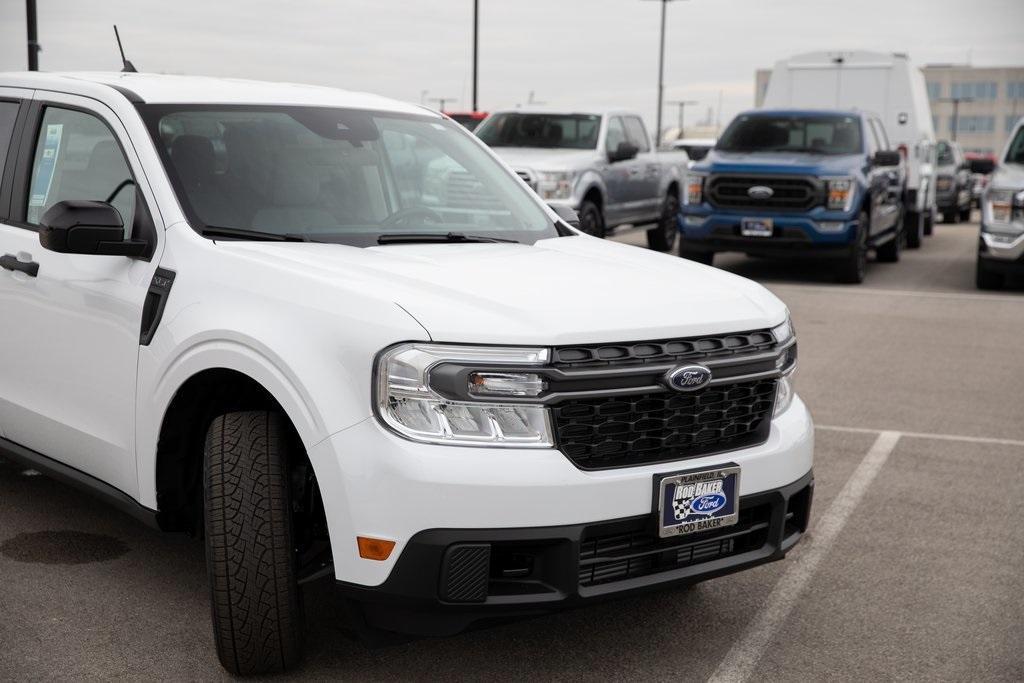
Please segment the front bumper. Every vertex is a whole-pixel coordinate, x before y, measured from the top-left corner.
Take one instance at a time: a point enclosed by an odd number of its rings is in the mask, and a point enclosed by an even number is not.
[[[813,475],[809,472],[785,486],[740,497],[740,519],[736,525],[699,534],[658,539],[654,513],[590,524],[502,529],[432,529],[417,533],[408,543],[385,584],[374,589],[339,581],[340,590],[357,605],[365,624],[376,629],[421,635],[452,635],[480,622],[493,622],[530,616],[669,586],[690,584],[783,558],[807,530],[813,493]]]
[[[430,529],[515,529],[577,525],[649,515],[652,509],[652,477],[657,474],[735,463],[741,467],[741,497],[778,489],[795,481],[812,469],[814,439],[812,418],[798,396],[789,408],[773,420],[767,440],[758,446],[666,463],[587,471],[578,468],[560,451],[553,449],[504,449],[421,444],[399,438],[370,417],[308,449],[324,501],[336,578],[347,583],[369,587],[384,585],[413,537]],[[385,562],[359,558],[356,541],[359,535],[396,541],[395,549]]]
[[[983,226],[979,241],[979,248],[978,257],[991,268],[1005,272],[1024,272],[1024,233],[1011,237],[1006,237],[985,231]]]
[[[679,218],[679,229],[688,249],[718,252],[735,251],[764,256],[786,256],[841,257],[847,255],[856,235],[858,221],[856,212],[827,211],[820,206],[805,213],[760,212],[755,209],[740,211],[714,209],[706,203],[699,206],[685,206]],[[774,231],[771,237],[746,237],[741,234],[742,218],[772,218]]]

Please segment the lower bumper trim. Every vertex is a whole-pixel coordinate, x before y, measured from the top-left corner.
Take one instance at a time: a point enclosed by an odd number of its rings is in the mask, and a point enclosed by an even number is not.
[[[655,514],[589,524],[511,529],[431,529],[412,536],[388,579],[378,587],[367,587],[338,581],[338,588],[357,606],[366,624],[377,629],[417,635],[450,635],[484,623],[499,622],[676,585],[691,584],[783,558],[807,529],[813,493],[813,474],[809,471],[804,477],[784,487],[740,498],[740,520],[736,525],[689,536],[658,539]]]

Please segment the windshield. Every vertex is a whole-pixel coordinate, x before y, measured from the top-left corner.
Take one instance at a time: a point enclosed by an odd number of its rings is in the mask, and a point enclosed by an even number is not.
[[[1007,153],[1005,159],[1005,163],[1024,164],[1024,125],[1017,128],[1015,137],[1007,149]]]
[[[600,115],[501,113],[490,117],[475,131],[481,140],[491,147],[558,148],[563,149],[596,149],[600,124]]]
[[[216,228],[261,233],[358,246],[376,245],[381,235],[419,233],[476,235],[529,243],[559,234],[539,203],[458,124],[434,117],[319,107],[139,105],[190,222],[199,231]]]
[[[859,118],[852,116],[803,116],[741,115],[731,123],[716,145],[717,150],[742,152],[757,151],[776,151],[839,155],[861,153],[863,148]]]

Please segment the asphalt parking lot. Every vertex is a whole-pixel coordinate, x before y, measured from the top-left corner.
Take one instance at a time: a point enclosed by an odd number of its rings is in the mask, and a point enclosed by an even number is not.
[[[311,587],[306,602],[309,625],[308,657],[294,678],[385,679],[597,679],[749,680],[804,679],[1024,680],[1024,529],[1019,502],[1024,496],[1024,289],[980,294],[972,282],[978,224],[939,226],[920,251],[906,252],[900,264],[871,264],[864,285],[834,285],[827,265],[720,257],[719,266],[762,282],[788,302],[800,342],[799,392],[814,414],[817,426],[815,510],[810,532],[786,561],[701,584],[437,640],[424,640],[371,649],[351,637],[337,616],[341,608],[327,582]],[[157,534],[112,509],[53,481],[0,463],[0,679],[215,679],[224,677],[213,648],[202,543],[189,538]],[[614,239],[641,244],[643,233],[630,231]]]

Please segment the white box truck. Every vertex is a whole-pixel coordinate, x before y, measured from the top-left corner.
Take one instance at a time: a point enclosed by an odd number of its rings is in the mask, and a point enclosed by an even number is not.
[[[935,187],[936,141],[924,77],[905,53],[888,54],[862,51],[807,52],[776,62],[762,107],[776,109],[788,107],[834,109],[854,108],[880,115],[892,143],[904,154],[907,164],[907,176],[905,196],[905,225],[908,234],[931,234],[936,208]]]

